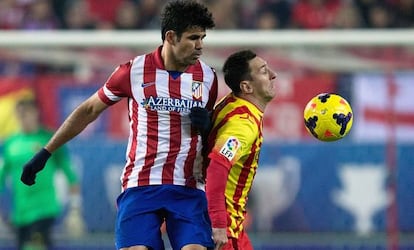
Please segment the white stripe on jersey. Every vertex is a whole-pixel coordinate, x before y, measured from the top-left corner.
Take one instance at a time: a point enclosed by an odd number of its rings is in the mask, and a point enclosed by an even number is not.
[[[121,100],[121,97],[119,97],[114,94],[108,89],[106,85],[104,85],[103,88],[103,90],[105,94],[108,98],[109,99],[114,102],[118,102],[117,101]]]

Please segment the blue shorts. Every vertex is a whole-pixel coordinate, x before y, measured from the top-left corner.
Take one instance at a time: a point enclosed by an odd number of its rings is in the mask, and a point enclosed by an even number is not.
[[[117,202],[118,209],[117,218],[115,229],[117,249],[138,245],[143,245],[148,247],[149,249],[160,250],[165,248],[160,229],[161,225],[165,220],[168,237],[171,245],[174,250],[179,249],[188,244],[198,244],[210,248],[214,247],[211,225],[207,210],[207,202],[205,194],[202,190],[182,186],[172,185],[156,185],[152,186],[147,186],[130,188],[126,190],[118,197]]]

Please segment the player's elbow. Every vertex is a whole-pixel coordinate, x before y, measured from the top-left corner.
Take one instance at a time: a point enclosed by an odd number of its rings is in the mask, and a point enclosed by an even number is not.
[[[88,99],[79,106],[79,108],[83,115],[88,118],[89,121],[93,121],[99,117],[99,116],[108,106],[104,103],[96,96],[92,96],[92,97]]]

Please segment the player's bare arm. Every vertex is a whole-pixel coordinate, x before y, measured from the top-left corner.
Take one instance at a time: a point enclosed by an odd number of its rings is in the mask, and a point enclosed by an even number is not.
[[[85,129],[87,125],[94,121],[108,106],[100,100],[97,93],[95,93],[75,109],[66,119],[56,132],[49,142],[44,148],[51,153],[64,144],[73,138]]]

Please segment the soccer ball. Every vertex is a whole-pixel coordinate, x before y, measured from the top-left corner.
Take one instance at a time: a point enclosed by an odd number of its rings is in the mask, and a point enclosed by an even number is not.
[[[314,97],[309,101],[304,110],[304,121],[307,131],[314,137],[322,141],[334,141],[344,138],[349,132],[353,123],[353,114],[352,109],[348,102],[342,97],[336,94],[328,93],[323,93]]]

